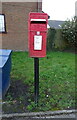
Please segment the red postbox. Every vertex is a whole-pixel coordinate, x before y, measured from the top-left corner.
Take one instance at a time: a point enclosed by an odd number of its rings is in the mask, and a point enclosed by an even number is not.
[[[46,56],[46,45],[47,31],[48,16],[46,13],[35,13],[31,12],[30,14],[29,12],[28,28],[28,41],[29,55],[31,57],[35,57],[33,58],[37,57],[35,58],[44,57]]]

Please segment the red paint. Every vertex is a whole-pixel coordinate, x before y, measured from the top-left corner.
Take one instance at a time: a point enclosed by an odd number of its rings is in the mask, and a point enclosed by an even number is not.
[[[46,13],[31,13],[29,14],[29,20],[28,20],[28,48],[29,48],[29,55],[30,57],[36,57],[39,58],[39,57],[45,57],[46,56],[46,38],[47,38],[47,24],[48,24],[48,15]],[[39,41],[42,41],[41,48],[39,48],[39,50],[38,50],[38,46],[37,45],[41,43]],[[38,39],[41,39],[42,38],[42,40],[38,40]],[[42,37],[39,37],[39,36],[42,36]],[[34,44],[35,44],[35,47],[34,47]],[[35,43],[33,42],[36,41]],[[36,38],[34,36],[36,36]],[[35,49],[37,47],[37,49]],[[37,33],[37,32],[39,32]],[[35,40],[34,39],[35,38]],[[36,39],[37,38],[37,40]],[[36,44],[35,44],[36,43]],[[40,45],[39,46],[40,46]]]

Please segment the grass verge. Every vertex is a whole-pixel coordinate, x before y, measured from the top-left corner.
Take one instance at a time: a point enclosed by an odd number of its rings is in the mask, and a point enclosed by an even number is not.
[[[40,111],[57,110],[66,109],[70,109],[75,107],[75,54],[70,53],[56,52],[49,52],[47,53],[47,57],[44,58],[40,58],[40,62],[39,66],[40,70],[40,74],[39,79],[40,77],[39,90],[39,100],[38,107],[35,106],[34,99],[34,59],[29,57],[27,52],[13,52],[12,57],[12,64],[11,81],[11,85],[4,99],[4,101],[5,101],[9,104],[9,107],[7,107],[8,105],[4,105],[3,108],[4,112],[17,112],[36,111]],[[13,109],[10,109],[11,108]]]

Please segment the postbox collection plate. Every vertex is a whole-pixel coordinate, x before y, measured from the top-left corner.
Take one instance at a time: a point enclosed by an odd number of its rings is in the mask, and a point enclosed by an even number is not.
[[[42,36],[39,36],[35,35],[34,38],[34,50],[42,50]]]

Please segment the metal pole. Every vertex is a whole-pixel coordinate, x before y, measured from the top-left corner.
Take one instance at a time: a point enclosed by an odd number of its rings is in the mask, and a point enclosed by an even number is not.
[[[34,85],[35,89],[34,87],[35,93],[35,104],[38,105],[39,92],[39,58],[34,58]]]

